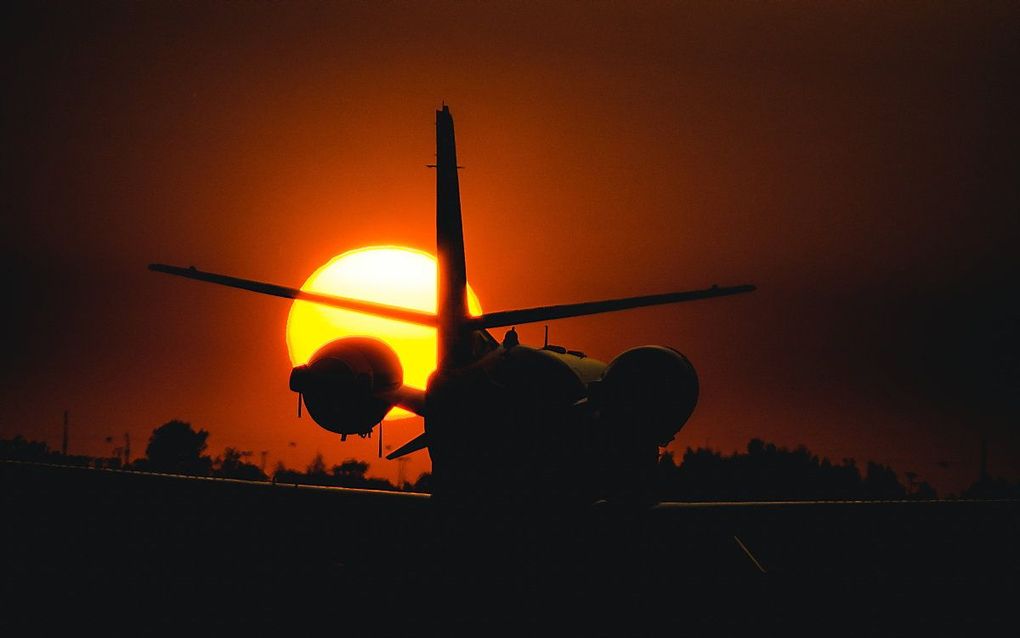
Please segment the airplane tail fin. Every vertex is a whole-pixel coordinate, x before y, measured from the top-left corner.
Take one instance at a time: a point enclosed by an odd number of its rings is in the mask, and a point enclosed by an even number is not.
[[[437,316],[438,338],[437,369],[442,370],[467,363],[470,357],[470,340],[466,327],[468,316],[466,270],[457,163],[453,121],[448,105],[443,105],[442,110],[436,112],[436,198],[436,219],[438,274],[437,289]]]

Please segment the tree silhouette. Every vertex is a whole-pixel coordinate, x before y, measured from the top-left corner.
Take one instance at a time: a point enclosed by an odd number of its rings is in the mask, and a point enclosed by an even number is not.
[[[425,472],[420,475],[410,489],[416,492],[430,493],[432,488],[431,473]],[[401,489],[407,489],[406,487]]]
[[[1000,477],[995,477],[983,476],[961,493],[961,498],[974,499],[1016,499],[1020,498],[1020,481],[1012,483],[1005,479]]]
[[[39,462],[52,460],[56,457],[56,453],[49,450],[48,446],[43,442],[25,440],[21,435],[17,435],[12,439],[0,439],[0,458],[24,461],[32,461]]]
[[[868,498],[879,499],[903,499],[906,495],[906,491],[899,481],[896,474],[890,467],[869,461],[867,468],[867,473],[864,480],[864,488]]]
[[[331,475],[336,480],[350,484],[360,484],[365,482],[365,475],[370,464],[352,459],[348,459],[343,461],[340,465],[336,465],[331,468]]]
[[[364,488],[393,491],[398,488],[385,479],[377,478],[370,478],[365,475],[369,467],[369,463],[353,459],[347,459],[338,465],[327,468],[325,460],[321,453],[317,453],[311,462],[307,465],[304,473],[286,468],[282,462],[278,463],[273,473],[273,480],[278,483],[306,484],[341,487]]]
[[[306,473],[309,478],[323,478],[327,477],[327,470],[322,452],[317,452],[311,463],[306,467]]]
[[[144,466],[152,471],[202,475],[207,475],[211,472],[212,461],[209,456],[202,456],[207,446],[208,431],[203,430],[195,431],[189,423],[178,420],[172,420],[154,430],[146,448],[147,461]]]
[[[267,478],[265,474],[259,467],[244,460],[253,454],[249,451],[241,451],[231,447],[226,447],[223,457],[217,458],[214,464],[216,468],[215,474],[219,476],[247,480],[263,481]]]

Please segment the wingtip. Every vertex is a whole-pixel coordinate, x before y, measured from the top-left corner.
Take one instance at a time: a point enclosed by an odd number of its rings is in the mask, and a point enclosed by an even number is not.
[[[736,294],[752,292],[756,290],[757,286],[753,284],[741,284],[739,285],[729,286],[722,289],[724,294]],[[714,290],[718,288],[718,286],[714,286],[708,290]]]

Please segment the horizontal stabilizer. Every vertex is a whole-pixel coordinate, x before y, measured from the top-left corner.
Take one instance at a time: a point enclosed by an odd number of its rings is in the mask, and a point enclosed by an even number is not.
[[[393,460],[422,449],[428,447],[428,437],[427,433],[423,433],[386,456],[387,460]]]
[[[302,300],[342,309],[366,313],[382,317],[426,326],[435,327],[437,322],[435,314],[393,306],[349,298],[318,293],[261,282],[201,271],[192,267],[186,268],[161,264],[149,264],[150,270],[226,286],[279,297]]]
[[[713,286],[707,289],[650,295],[598,301],[548,306],[488,313],[465,320],[467,327],[477,329],[501,327],[549,320],[566,318],[657,305],[690,301],[744,293],[756,290],[754,285],[739,285],[741,286],[723,287]]]

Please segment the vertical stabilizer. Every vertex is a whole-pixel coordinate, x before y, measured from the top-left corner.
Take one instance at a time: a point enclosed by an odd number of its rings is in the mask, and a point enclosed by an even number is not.
[[[437,365],[439,371],[465,364],[470,360],[470,343],[463,329],[468,314],[466,284],[466,270],[453,120],[448,106],[444,105],[441,111],[436,111],[437,199],[436,215],[438,276],[437,287],[438,340]]]

